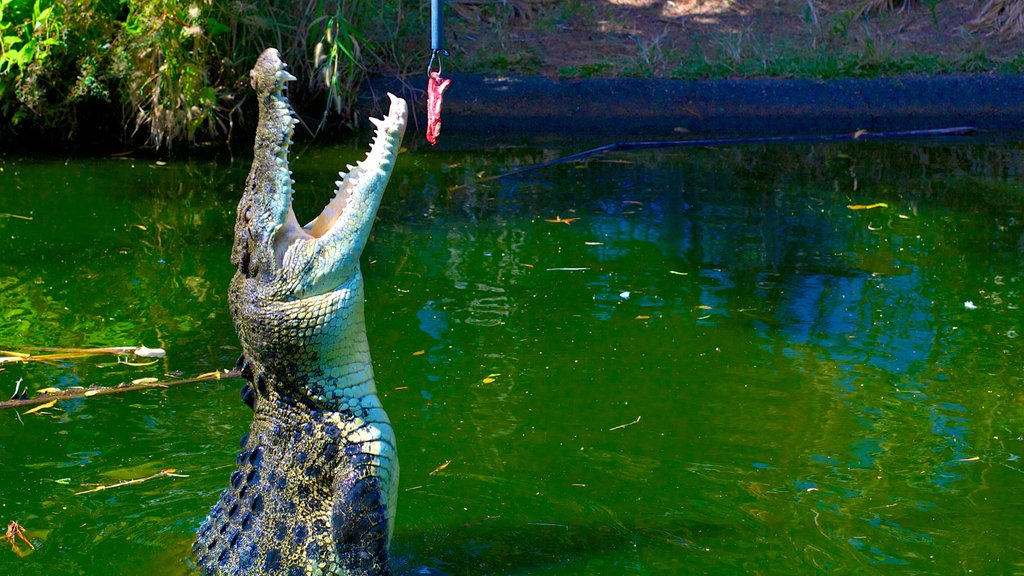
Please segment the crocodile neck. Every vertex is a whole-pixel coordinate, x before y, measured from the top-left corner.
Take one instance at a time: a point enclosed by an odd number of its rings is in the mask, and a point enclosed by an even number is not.
[[[258,398],[266,396],[270,390],[287,402],[325,410],[350,410],[357,414],[368,412],[371,421],[389,422],[377,394],[365,325],[362,275],[357,267],[349,281],[330,292],[266,306],[258,291],[249,289],[250,279],[241,274],[235,274],[230,289],[231,307],[242,347],[246,352],[243,373],[251,373]],[[301,317],[309,319],[301,328],[301,338],[281,327],[281,319]],[[254,316],[254,308],[263,311]]]

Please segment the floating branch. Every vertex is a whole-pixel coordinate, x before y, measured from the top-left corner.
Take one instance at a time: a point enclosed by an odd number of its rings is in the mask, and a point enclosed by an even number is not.
[[[173,477],[189,477],[186,475],[175,473],[177,469],[166,469],[147,477],[128,480],[109,485],[97,485],[93,488],[75,493],[75,495],[80,495],[97,492],[129,485],[137,484],[160,477],[168,476]]]
[[[127,347],[87,348],[52,348],[40,347],[31,349],[37,351],[45,352],[45,354],[30,354],[19,352],[0,350],[0,364],[16,362],[47,361],[57,361],[99,355],[133,355],[138,357],[155,358],[163,358],[167,353],[161,348],[148,348],[144,346],[131,346]]]
[[[583,160],[595,155],[618,151],[626,151],[668,148],[726,146],[748,144],[792,143],[820,143],[854,141],[870,141],[965,136],[977,134],[977,129],[973,127],[952,127],[935,129],[876,132],[861,130],[851,133],[815,135],[780,136],[714,139],[703,139],[664,141],[643,141],[617,142],[538,164],[528,166],[498,175],[482,178],[477,182],[508,178],[528,172],[561,164]]]
[[[87,388],[83,387],[74,387],[57,391],[48,391],[37,395],[31,398],[0,401],[0,410],[12,408],[21,408],[35,405],[52,403],[79,398],[158,388],[167,388],[172,386],[206,381],[240,377],[240,372],[236,370],[224,370],[211,372],[199,375],[193,378],[163,381],[157,381],[153,379],[141,379],[128,383],[123,383],[114,387],[106,387],[94,385]]]

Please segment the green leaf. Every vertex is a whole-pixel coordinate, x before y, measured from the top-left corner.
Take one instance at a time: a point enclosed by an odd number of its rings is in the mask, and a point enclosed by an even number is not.
[[[7,51],[0,56],[0,63],[7,64],[7,68],[14,66],[22,67],[26,62],[26,60],[22,50],[12,50]]]
[[[207,32],[211,37],[230,32],[230,27],[220,22],[213,18],[207,18]]]

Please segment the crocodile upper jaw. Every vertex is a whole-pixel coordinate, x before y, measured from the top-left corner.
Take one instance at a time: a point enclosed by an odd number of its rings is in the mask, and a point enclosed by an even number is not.
[[[287,83],[293,79],[276,50],[271,48],[260,56],[250,76],[259,100],[260,115],[254,150],[254,160],[237,213],[232,261],[243,276],[284,279],[288,282],[277,282],[273,297],[286,300],[324,293],[342,284],[356,269],[380,201],[395,163],[408,118],[406,101],[390,94],[389,114],[382,119],[370,118],[376,129],[371,147],[364,159],[348,167],[337,182],[333,196],[317,217],[304,226],[300,225],[292,208],[293,184],[288,157],[296,119],[285,94]]]

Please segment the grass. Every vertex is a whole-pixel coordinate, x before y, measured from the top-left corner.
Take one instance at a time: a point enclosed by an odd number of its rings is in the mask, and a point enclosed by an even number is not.
[[[968,24],[972,29],[993,31],[1003,38],[1016,38],[1024,34],[1024,3],[1020,0],[990,0],[983,5],[977,17]]]
[[[611,62],[592,63],[560,68],[557,75],[563,78],[624,77],[655,77],[690,80],[736,78],[760,78],[767,77],[816,79],[867,78],[904,75],[932,75],[966,73],[973,74],[994,72],[1006,74],[1017,74],[1024,70],[1024,55],[1009,60],[995,61],[982,52],[976,51],[952,58],[930,54],[899,54],[871,42],[847,51],[811,50],[783,42],[767,43],[743,33],[730,33],[713,37],[702,43],[706,48],[695,45],[688,53],[656,47],[645,47],[632,56],[623,57]]]
[[[452,69],[484,73],[536,73],[565,78],[624,77],[654,77],[692,79],[757,77],[834,78],[967,73],[1020,73],[1024,22],[1024,0],[991,0],[980,9],[971,2],[920,0],[756,0],[741,3],[723,2],[727,7],[702,21],[696,14],[671,19],[652,15],[653,8],[625,8],[605,2],[569,0],[540,4],[533,18],[524,18],[500,4],[467,5],[459,13],[459,19],[450,25],[459,39],[454,43]],[[573,50],[572,43],[585,43],[589,37],[597,38],[586,48]],[[637,26],[632,21],[646,21],[646,26]]]

